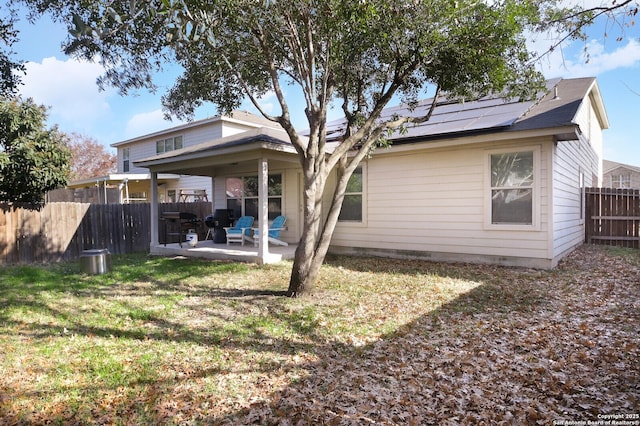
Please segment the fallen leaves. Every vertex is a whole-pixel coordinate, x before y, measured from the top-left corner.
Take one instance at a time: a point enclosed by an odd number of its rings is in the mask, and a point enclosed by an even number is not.
[[[283,424],[372,425],[551,424],[556,420],[597,420],[599,415],[637,412],[640,402],[640,255],[620,255],[599,247],[581,247],[551,272],[477,265],[450,265],[422,262],[351,258],[336,260],[325,268],[315,298],[294,301],[225,289],[215,274],[196,285],[187,280],[170,288],[161,281],[163,295],[177,301],[167,310],[150,293],[149,285],[123,284],[129,295],[82,300],[77,315],[99,316],[112,300],[119,304],[111,327],[78,327],[65,312],[63,328],[47,317],[56,333],[46,334],[36,323],[16,323],[15,335],[6,334],[27,349],[19,355],[0,354],[6,372],[0,379],[0,424],[41,424],[51,421],[62,424]],[[233,286],[253,286],[265,272],[257,269],[248,276],[236,273]],[[118,382],[94,371],[97,367],[122,373]],[[73,309],[75,301],[70,296],[58,309]],[[265,273],[286,275],[286,271],[270,269]],[[105,353],[94,361],[86,355]]]
[[[481,303],[476,309],[458,310],[459,300],[410,324],[401,335],[384,337],[363,349],[357,340],[352,343],[352,350],[331,351],[331,356],[321,356],[324,362],[306,367],[310,376],[275,395],[270,405],[261,405],[261,418],[265,423],[290,424],[306,423],[403,425],[408,424],[550,424],[555,420],[598,420],[597,414],[631,412],[640,408],[640,353],[638,349],[640,317],[640,276],[636,265],[617,261],[613,262],[599,249],[583,248],[563,263],[550,279],[547,273],[540,274],[542,282],[524,280],[516,284],[509,278],[520,275],[519,271],[500,271],[492,285],[497,288],[520,285],[524,288],[505,288],[514,304],[514,309],[483,310],[482,302],[487,300],[486,290],[461,296],[473,299],[461,302]],[[246,418],[242,412],[235,415],[232,422],[243,422],[252,416],[249,409]],[[536,301],[525,307],[521,301],[532,297]],[[591,258],[588,265],[581,260],[582,255]]]

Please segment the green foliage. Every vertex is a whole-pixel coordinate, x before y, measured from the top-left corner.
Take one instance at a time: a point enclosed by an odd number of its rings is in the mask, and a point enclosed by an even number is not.
[[[25,70],[24,65],[19,61],[13,59],[14,52],[12,50],[12,46],[18,39],[18,32],[14,29],[15,17],[15,11],[8,5],[0,8],[0,96],[7,96],[15,93],[20,82],[20,78],[19,73]]]
[[[24,101],[17,99],[0,98],[0,201],[36,203],[42,203],[45,192],[66,185],[69,174],[69,164],[70,154],[65,145],[63,136],[54,128],[46,129],[46,108],[35,104],[31,99]]]

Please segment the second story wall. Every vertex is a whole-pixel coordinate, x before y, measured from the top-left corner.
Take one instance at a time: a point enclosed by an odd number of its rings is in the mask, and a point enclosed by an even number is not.
[[[237,112],[231,117],[214,117],[178,126],[162,131],[157,132],[112,145],[117,148],[118,168],[118,173],[147,173],[147,169],[135,167],[132,162],[151,157],[163,152],[196,145],[229,136],[262,126],[276,127],[276,125],[261,118],[246,112]]]

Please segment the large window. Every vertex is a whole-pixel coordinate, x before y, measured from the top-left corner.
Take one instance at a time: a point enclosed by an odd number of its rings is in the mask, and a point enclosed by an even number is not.
[[[534,151],[528,151],[524,152],[508,152],[490,155],[491,193],[491,224],[524,225],[533,225],[534,163]]]
[[[613,188],[626,189],[631,187],[631,175],[629,174],[620,174],[618,175],[611,175],[610,178],[610,186]]]
[[[252,216],[257,219],[258,217],[258,176],[246,176],[244,177],[232,177],[226,179],[227,208],[233,210],[235,218],[245,215]],[[268,176],[268,216],[271,221],[277,216],[282,214],[282,175],[278,174]]]
[[[130,148],[123,148],[122,153],[123,163],[123,167],[122,169],[124,173],[126,173],[130,171]]]
[[[339,221],[347,221],[362,222],[363,216],[363,195],[364,191],[363,178],[363,170],[362,166],[358,166],[354,171],[348,182],[342,207],[339,217]]]
[[[167,152],[179,149],[181,149],[183,146],[182,136],[178,136],[156,141],[156,153],[160,154],[161,153]]]

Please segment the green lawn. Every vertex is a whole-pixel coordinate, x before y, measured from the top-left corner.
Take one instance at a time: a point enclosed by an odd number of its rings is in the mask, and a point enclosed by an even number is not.
[[[300,300],[281,297],[287,286],[291,262],[265,266],[139,255],[113,256],[113,272],[98,277],[81,274],[77,263],[42,266],[2,267],[0,280],[0,425],[11,424],[458,424],[485,420],[489,424],[549,424],[556,420],[596,420],[604,414],[640,413],[640,251],[584,246],[551,271],[348,257],[328,259],[313,294]]]

